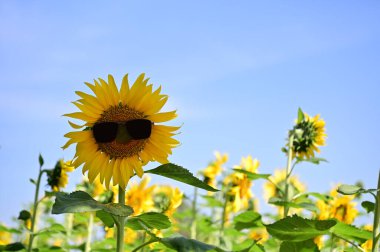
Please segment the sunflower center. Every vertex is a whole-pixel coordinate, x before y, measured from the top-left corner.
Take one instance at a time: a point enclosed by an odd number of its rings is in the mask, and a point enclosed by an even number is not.
[[[104,152],[110,156],[110,159],[115,158],[125,158],[130,157],[136,155],[143,150],[146,143],[148,139],[143,139],[135,140],[130,137],[127,131],[124,127],[119,126],[116,138],[113,141],[104,143],[97,142],[100,151]],[[136,119],[144,119],[144,114],[135,110],[131,108],[126,105],[119,104],[118,106],[113,106],[108,109],[103,113],[101,117],[96,123],[113,122],[121,123]]]
[[[306,152],[315,141],[317,133],[317,131],[313,122],[307,121],[303,121],[295,126],[295,130],[299,129],[303,132],[301,137],[296,137],[293,144],[294,146],[294,150],[297,152]]]

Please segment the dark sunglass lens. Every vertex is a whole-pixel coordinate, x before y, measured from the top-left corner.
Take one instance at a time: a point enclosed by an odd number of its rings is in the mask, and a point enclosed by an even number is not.
[[[127,130],[131,137],[136,140],[149,138],[151,134],[152,124],[153,123],[149,120],[145,119],[135,119],[137,120],[132,120],[125,123]]]
[[[93,126],[93,135],[97,143],[105,143],[113,141],[116,137],[117,134],[118,124],[113,122],[105,122],[103,123],[98,123]]]

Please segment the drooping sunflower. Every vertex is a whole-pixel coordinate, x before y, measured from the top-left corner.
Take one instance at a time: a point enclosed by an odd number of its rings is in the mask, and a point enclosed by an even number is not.
[[[275,170],[274,175],[270,177],[268,182],[264,183],[264,197],[267,201],[273,197],[280,198],[284,198],[286,175],[286,169],[280,170]],[[289,183],[288,191],[288,195],[290,199],[296,195],[300,193],[305,192],[305,185],[299,180],[297,176],[291,176],[288,181]],[[297,209],[292,208],[290,213],[296,213]],[[283,207],[278,207],[279,213],[283,212]]]
[[[320,153],[319,146],[325,146],[325,139],[327,135],[325,132],[325,120],[321,119],[319,114],[313,117],[311,117],[307,114],[301,111],[299,112],[304,114],[296,121],[296,125],[294,126],[293,131],[295,132],[295,136],[293,144],[293,150],[296,156],[303,158],[310,158],[315,156],[315,152]]]
[[[253,195],[250,189],[252,185],[251,181],[246,174],[240,172],[235,171],[224,178],[223,184],[228,187],[227,197],[228,196],[229,203],[227,207],[233,212],[236,212],[242,209],[248,208],[250,199],[254,196]],[[234,166],[235,169],[239,169],[247,171],[252,173],[256,173],[260,163],[257,159],[253,159],[250,155],[245,158],[243,157],[240,165]]]
[[[89,181],[93,182],[98,175],[101,181],[108,188],[112,180],[113,185],[119,185],[124,189],[132,175],[136,174],[141,178],[143,174],[142,166],[151,161],[157,161],[163,164],[169,162],[168,157],[172,149],[180,143],[173,138],[179,128],[160,124],[176,118],[176,111],[160,112],[169,96],[161,94],[161,87],[153,91],[153,85],[148,83],[149,79],[145,79],[145,75],[141,74],[131,87],[128,82],[128,75],[124,76],[119,91],[112,75],[108,75],[108,82],[102,79],[94,80],[94,84],[85,83],[95,95],[88,94],[80,91],[75,92],[81,98],[73,103],[81,111],[64,115],[72,118],[84,121],[83,126],[68,122],[76,131],[69,132],[64,136],[70,139],[63,147],[64,149],[76,142],[76,151],[73,164],[77,168],[83,164],[83,173],[88,172]]]
[[[339,195],[335,187],[330,193],[330,196],[332,196],[332,200],[326,202],[322,200],[317,200],[316,204],[319,209],[318,219],[323,220],[332,218],[336,218],[338,220],[347,224],[352,224],[358,214],[358,210],[356,208],[356,202],[353,201],[355,195]]]
[[[221,173],[223,169],[223,165],[228,161],[228,153],[222,154],[215,150],[214,154],[215,156],[215,160],[209,163],[209,165],[201,172],[204,178],[204,182],[211,186],[212,187],[216,187],[216,179],[217,175]]]
[[[74,168],[71,164],[70,166],[71,161],[64,162],[61,158],[56,164],[54,168],[55,169],[49,170],[47,172],[48,184],[52,189],[54,191],[58,191],[61,189],[59,188],[64,188],[68,183],[68,172],[73,172]]]

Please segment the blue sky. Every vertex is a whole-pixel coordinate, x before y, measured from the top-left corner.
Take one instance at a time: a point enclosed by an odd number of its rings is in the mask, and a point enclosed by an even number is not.
[[[10,223],[11,216],[17,216],[19,210],[33,199],[34,187],[27,180],[37,177],[39,152],[45,157],[46,168],[53,166],[58,158],[72,158],[73,150],[64,151],[60,148],[65,142],[63,135],[71,129],[62,115],[76,110],[70,102],[76,100],[75,90],[89,91],[83,82],[113,74],[119,83],[126,72],[134,79],[143,71],[156,86],[162,85],[163,92],[171,96],[165,110],[178,109],[179,118],[173,124],[183,124],[180,136],[181,146],[175,149],[170,160],[195,172],[208,164],[215,150],[229,153],[228,167],[238,164],[243,156],[251,155],[261,160],[260,173],[270,173],[285,166],[286,160],[281,151],[288,129],[292,127],[299,106],[312,115],[319,113],[325,119],[328,134],[327,145],[320,154],[330,162],[319,166],[303,165],[295,170],[310,191],[326,192],[337,182],[352,183],[362,179],[367,187],[375,187],[380,165],[379,145],[380,141],[380,62],[380,2],[376,1],[147,1],[79,1],[0,1],[0,151],[1,173],[0,180],[1,222]],[[71,176],[69,191],[81,178],[81,170],[76,170]],[[259,181],[252,189],[257,196],[261,197],[262,185]],[[180,186],[189,194],[192,187]],[[157,176],[152,182],[163,182]]]

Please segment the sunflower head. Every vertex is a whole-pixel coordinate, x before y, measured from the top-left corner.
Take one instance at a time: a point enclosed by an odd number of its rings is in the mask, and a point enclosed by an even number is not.
[[[154,206],[153,198],[153,194],[154,186],[149,186],[148,188],[149,181],[151,180],[149,176],[144,176],[140,183],[132,183],[128,188],[126,191],[125,200],[126,205],[128,205],[132,207],[134,211],[134,215],[137,215],[152,210]]]
[[[358,210],[356,208],[356,203],[352,200],[354,200],[354,195],[338,195],[336,187],[330,193],[333,199],[326,202],[321,200],[317,201],[316,205],[319,209],[318,219],[325,220],[323,219],[335,218],[340,221],[349,224],[353,223],[358,214]]]
[[[292,131],[295,135],[293,143],[293,150],[296,156],[302,158],[306,157],[307,158],[314,157],[315,152],[320,152],[318,147],[325,145],[326,132],[325,134],[325,123],[323,119],[321,119],[319,114],[313,117],[311,117],[300,109],[299,110],[299,115],[295,125]]]
[[[180,143],[172,137],[179,128],[160,124],[176,118],[176,111],[160,112],[169,96],[161,94],[161,87],[155,90],[152,84],[148,84],[148,80],[142,73],[130,87],[127,74],[123,79],[119,90],[116,85],[112,75],[108,75],[108,82],[102,79],[94,80],[93,84],[85,83],[94,94],[89,94],[79,91],[75,93],[81,98],[72,103],[81,111],[64,115],[84,122],[80,126],[69,121],[69,125],[75,130],[64,135],[70,140],[62,147],[66,148],[72,144],[76,144],[76,152],[72,163],[76,168],[83,165],[83,173],[88,172],[88,178],[91,183],[99,176],[100,182],[105,184],[108,189],[112,178],[113,185],[119,185],[124,189],[132,175],[136,174],[141,178],[143,174],[142,166],[151,161],[157,161],[163,164],[168,162],[168,157],[172,149]]]
[[[228,160],[228,153],[222,154],[217,151],[213,154],[215,155],[215,160],[209,163],[209,165],[201,172],[204,178],[204,182],[209,185],[213,187],[216,187],[216,178],[223,170],[223,166]]]
[[[48,184],[52,189],[54,191],[59,191],[60,188],[64,188],[67,185],[68,181],[68,172],[74,171],[74,167],[70,165],[71,161],[64,162],[62,159],[58,161],[53,169],[47,171]]]
[[[153,195],[153,199],[155,208],[159,211],[169,216],[172,216],[175,210],[182,204],[183,192],[181,192],[179,188],[174,188],[170,186],[157,186],[154,188]]]

